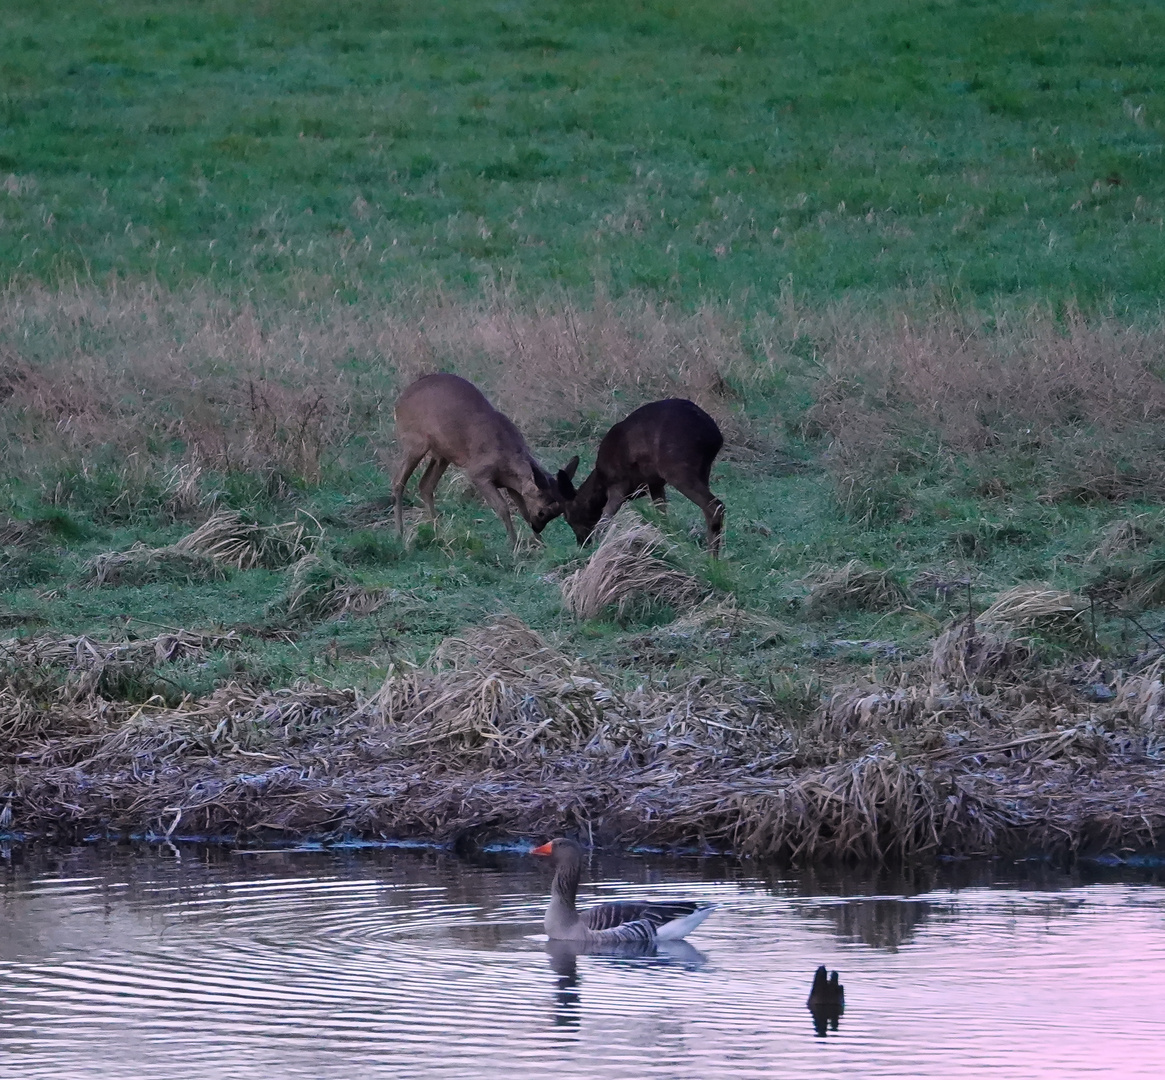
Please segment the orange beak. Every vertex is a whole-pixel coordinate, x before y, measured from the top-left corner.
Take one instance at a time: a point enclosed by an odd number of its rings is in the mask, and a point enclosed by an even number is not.
[[[530,854],[545,856],[550,856],[552,853],[552,842],[548,842],[538,847],[531,849]]]

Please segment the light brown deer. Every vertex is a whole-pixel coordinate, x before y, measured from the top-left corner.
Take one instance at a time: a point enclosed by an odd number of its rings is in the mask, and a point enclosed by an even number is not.
[[[580,545],[585,543],[601,520],[612,518],[625,500],[649,493],[660,511],[666,508],[665,487],[670,484],[702,509],[706,520],[708,548],[712,557],[718,558],[725,506],[709,489],[710,469],[723,444],[723,436],[713,418],[687,399],[666,399],[642,406],[610,429],[599,444],[594,470],[575,491],[572,481],[578,462],[576,457],[556,477],[565,505],[564,513]]]
[[[518,543],[504,489],[537,536],[564,508],[558,484],[537,462],[517,427],[504,415],[495,409],[472,383],[453,374],[441,373],[421,377],[403,391],[395,406],[397,436],[404,456],[394,478],[395,515],[398,532],[403,535],[403,492],[408,480],[424,457],[430,459],[417,488],[432,520],[437,521],[433,493],[450,463],[462,468],[486,503],[495,511],[504,524],[512,546]]]

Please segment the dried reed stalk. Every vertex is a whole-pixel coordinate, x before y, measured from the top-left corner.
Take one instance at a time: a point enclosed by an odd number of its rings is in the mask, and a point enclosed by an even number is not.
[[[981,854],[1153,844],[1165,828],[1165,698],[1160,664],[1114,678],[1108,697],[1081,696],[1078,683],[1106,678],[1101,666],[1031,681],[986,679],[959,687],[930,683],[928,671],[901,668],[896,683],[837,689],[807,727],[785,721],[777,704],[749,687],[707,677],[623,688],[510,616],[448,638],[424,667],[392,674],[373,698],[304,682],[277,692],[231,683],[200,700],[132,704],[98,696],[39,698],[0,684],[0,791],[11,801],[10,826],[20,829],[103,829],[245,835],[271,827],[288,834],[351,833],[445,839],[581,830],[602,843],[704,843],[801,861],[848,859],[906,860],[942,853]],[[117,649],[136,649],[142,662],[213,644],[192,634],[116,644],[76,639],[4,642],[12,663],[99,669]]]

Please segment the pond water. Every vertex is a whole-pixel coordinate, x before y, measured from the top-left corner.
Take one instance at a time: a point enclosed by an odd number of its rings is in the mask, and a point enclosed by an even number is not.
[[[549,946],[540,933],[549,872],[543,861],[503,851],[467,861],[440,852],[394,849],[242,853],[223,848],[180,845],[10,849],[0,867],[0,1077],[183,1080],[242,1077],[333,1078],[717,1078],[847,1077],[1161,1077],[1165,1044],[1165,873],[1064,875],[1052,870],[962,866],[904,877],[761,870],[727,860],[593,857],[583,889],[589,896],[697,896],[721,906],[688,940],[642,956],[579,955]],[[847,1002],[834,1027],[805,1008],[813,971],[821,963],[840,971]]]

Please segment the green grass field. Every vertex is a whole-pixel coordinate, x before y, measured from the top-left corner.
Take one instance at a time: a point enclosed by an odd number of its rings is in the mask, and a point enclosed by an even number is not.
[[[1165,11],[1153,1],[1024,3],[887,0],[763,3],[744,0],[523,0],[494,4],[446,0],[420,7],[384,0],[270,2],[118,0],[48,4],[12,0],[4,6],[0,56],[0,262],[9,278],[53,283],[150,276],[170,286],[208,282],[239,297],[257,292],[293,300],[378,297],[422,284],[474,290],[498,282],[535,297],[551,289],[637,291],[688,305],[706,300],[765,310],[784,286],[815,301],[918,290],[957,304],[1064,301],[1137,314],[1156,311],[1165,285],[1165,181],[1161,73],[1165,65]]]

